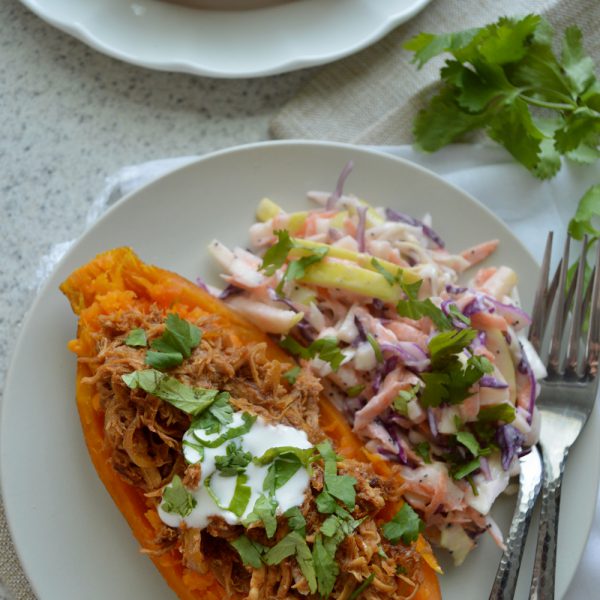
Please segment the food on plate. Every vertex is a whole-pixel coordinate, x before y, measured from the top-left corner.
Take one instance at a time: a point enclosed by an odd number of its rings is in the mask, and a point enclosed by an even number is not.
[[[355,196],[343,194],[344,181],[350,171],[350,164],[343,172],[334,193],[312,192],[307,195],[318,207],[290,214],[270,199],[262,199],[257,210],[258,222],[249,228],[251,251],[213,241],[208,248],[220,267],[227,285],[220,295],[228,305],[267,332],[278,335],[280,344],[321,379],[326,394],[371,451],[399,468],[403,478],[402,494],[426,524],[426,537],[449,550],[459,565],[486,530],[502,546],[502,534],[489,512],[493,503],[519,471],[519,457],[537,441],[539,420],[534,401],[539,390],[537,378],[545,375],[543,366],[522,332],[531,320],[518,304],[516,271],[507,266],[486,266],[470,271],[493,253],[499,243],[492,239],[458,253],[449,252],[427,216],[420,220],[391,208],[375,208]],[[471,274],[469,283],[458,283],[466,274]]]
[[[422,524],[416,513],[401,500],[402,481],[397,466],[366,450],[336,408],[321,396],[321,384],[308,368],[295,365],[288,355],[254,326],[198,286],[173,273],[143,263],[130,249],[120,248],[103,253],[76,271],[60,286],[79,318],[77,336],[68,346],[77,356],[77,403],[86,443],[96,470],[142,546],[180,599],[265,598],[440,598],[435,559],[421,534]]]

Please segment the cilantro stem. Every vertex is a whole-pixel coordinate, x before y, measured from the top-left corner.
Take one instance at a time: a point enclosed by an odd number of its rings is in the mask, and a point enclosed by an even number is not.
[[[549,102],[541,100],[536,99],[529,96],[521,95],[521,99],[530,104],[543,108],[558,110],[564,110],[573,111],[578,107],[574,104],[559,103]]]

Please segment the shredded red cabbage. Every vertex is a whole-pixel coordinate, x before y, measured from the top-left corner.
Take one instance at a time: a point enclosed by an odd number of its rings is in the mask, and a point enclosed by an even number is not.
[[[343,188],[346,180],[349,175],[353,169],[354,165],[353,161],[349,161],[344,167],[339,177],[334,191],[327,200],[326,207],[327,210],[333,210],[341,197],[343,193]]]
[[[487,376],[487,375],[480,378],[479,383],[480,387],[485,387],[497,389],[504,389],[508,388],[508,384],[505,383],[492,376]]]
[[[367,341],[367,337],[365,329],[360,319],[355,315],[354,318],[354,322],[358,332],[358,336],[355,339],[352,344],[353,347],[357,347],[361,343]]]
[[[219,299],[224,300],[232,296],[234,296],[244,292],[244,290],[232,284],[228,284],[224,289],[219,295]],[[204,285],[204,289],[208,290]]]
[[[464,329],[468,327],[468,325],[459,319],[454,316],[449,310],[449,306],[453,305],[458,309],[455,304],[454,300],[448,299],[442,302],[440,307],[443,313],[448,317],[449,317],[455,329]]]
[[[444,248],[445,244],[441,237],[431,228],[421,221],[413,217],[390,208],[385,208],[385,214],[388,221],[397,222],[402,222],[422,229],[424,235],[436,244],[440,248]]]
[[[401,342],[403,341],[392,344],[387,342],[379,344],[383,352],[390,352],[399,356],[405,366],[412,368],[418,371],[424,371],[430,366],[430,360],[426,352],[417,344],[413,342]]]
[[[196,285],[205,291],[210,294],[210,292],[206,284],[202,278],[200,277],[196,277]]]
[[[520,329],[530,324],[531,322],[531,317],[522,309],[514,305],[500,302],[494,298],[488,296],[486,299],[495,306],[499,314],[508,319],[509,323],[516,329]]]
[[[384,381],[388,374],[392,372],[396,367],[398,363],[398,356],[393,356],[389,357],[382,362],[376,370],[375,376],[372,383],[372,386],[374,393],[378,393],[382,382]]]
[[[489,462],[486,457],[480,457],[480,469],[484,476],[487,481],[491,481],[492,480],[492,476],[489,465]]]
[[[517,370],[522,374],[527,375],[530,383],[530,393],[528,409],[527,423],[531,425],[537,392],[537,382],[534,374],[521,343],[519,342],[521,353],[521,358],[517,366]]]
[[[427,416],[430,429],[433,437],[437,438],[438,434],[438,430],[437,423],[433,410],[429,407],[427,410]]]
[[[524,437],[515,427],[509,424],[506,424],[499,427],[496,432],[495,438],[501,450],[502,459],[502,466],[505,471],[509,470],[511,464],[514,458],[519,456],[524,442]]]

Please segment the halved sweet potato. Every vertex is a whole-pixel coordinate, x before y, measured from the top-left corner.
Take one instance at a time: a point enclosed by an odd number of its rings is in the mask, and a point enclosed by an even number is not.
[[[213,314],[224,327],[233,333],[239,344],[267,342],[269,358],[289,362],[290,358],[264,334],[221,302],[179,275],[144,263],[128,248],[118,248],[104,253],[74,272],[61,286],[79,320],[77,337],[68,347],[80,357],[95,356],[96,349],[90,334],[100,328],[99,316],[156,305],[160,308],[178,311],[181,316],[195,319],[207,314]],[[81,361],[78,366],[76,388],[77,404],[87,446],[93,463],[101,479],[143,548],[152,548],[156,535],[161,523],[155,510],[141,490],[123,481],[112,468],[109,454],[104,445],[104,417],[95,387],[81,381],[92,374],[91,368]],[[182,600],[221,600],[224,591],[209,571],[205,576],[184,567],[179,553],[174,550],[158,556],[149,555],[170,586]],[[371,462],[378,473],[385,478],[394,476],[385,460],[367,453],[342,415],[324,398],[321,402],[321,424],[324,431],[335,444],[339,452],[346,457]],[[429,546],[422,537],[418,539],[417,549],[423,556],[423,582],[414,599],[421,600],[441,598],[435,569],[439,569]],[[390,516],[399,507],[386,507]]]

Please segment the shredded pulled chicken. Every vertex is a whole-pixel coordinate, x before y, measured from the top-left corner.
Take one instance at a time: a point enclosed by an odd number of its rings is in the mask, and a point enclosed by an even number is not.
[[[185,464],[181,441],[190,424],[190,417],[184,412],[140,389],[131,389],[122,381],[122,375],[144,368],[144,349],[128,346],[123,342],[132,329],[143,327],[150,342],[164,333],[165,314],[156,307],[148,312],[130,310],[101,318],[101,329],[95,335],[96,355],[78,359],[87,363],[92,373],[84,382],[95,386],[104,415],[104,442],[110,453],[112,466],[122,479],[142,490],[158,505],[163,488],[177,473],[190,490],[199,484],[200,466]],[[229,392],[234,409],[259,415],[266,420],[285,424],[304,430],[312,444],[324,440],[319,425],[318,397],[321,390],[320,382],[307,370],[303,370],[293,386],[286,385],[281,375],[292,365],[268,359],[264,342],[239,347],[228,331],[218,326],[211,316],[194,321],[203,333],[201,342],[182,365],[169,371],[169,375],[190,386],[207,387]],[[345,538],[339,546],[335,558],[341,570],[330,598],[347,600],[370,574],[376,576],[360,597],[366,600],[409,600],[418,590],[421,556],[413,548],[390,544],[380,533],[373,516],[390,500],[398,500],[399,491],[376,475],[371,465],[351,460],[338,463],[339,472],[356,478],[356,504],[352,517],[364,520],[353,534]],[[242,563],[239,555],[229,542],[243,534],[267,546],[273,546],[289,532],[286,518],[279,517],[275,537],[268,539],[260,521],[250,526],[230,525],[218,517],[213,517],[205,529],[161,527],[155,545],[142,551],[158,554],[175,550],[180,553],[184,566],[201,574],[211,571],[224,588],[227,598],[252,600],[312,598],[307,582],[293,557],[287,558],[278,564],[255,569]],[[326,516],[318,512],[314,498],[323,490],[323,466],[316,462],[301,510],[306,520],[306,540],[311,544]]]

